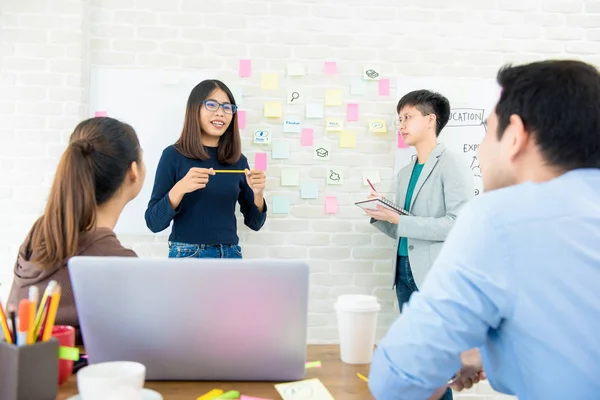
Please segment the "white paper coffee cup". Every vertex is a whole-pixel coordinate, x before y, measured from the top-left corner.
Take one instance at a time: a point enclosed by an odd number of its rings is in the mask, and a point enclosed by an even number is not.
[[[353,364],[367,364],[371,362],[375,343],[377,320],[378,313],[381,307],[376,297],[365,295],[340,295],[336,303],[335,307],[337,314],[341,359],[344,363]]]
[[[146,369],[144,365],[136,362],[122,361],[116,361],[114,362],[107,362],[89,365],[81,369],[77,375],[77,383],[79,394],[83,400],[142,400],[142,390],[144,385]]]

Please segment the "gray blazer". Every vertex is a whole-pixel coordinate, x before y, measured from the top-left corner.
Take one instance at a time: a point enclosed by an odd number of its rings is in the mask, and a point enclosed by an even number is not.
[[[439,144],[428,157],[417,182],[411,201],[410,212],[413,216],[401,216],[398,225],[387,222],[371,219],[371,223],[388,236],[396,241],[395,255],[397,255],[399,238],[406,237],[408,245],[408,255],[413,277],[418,288],[422,285],[428,272],[439,253],[446,238],[462,206],[469,200],[474,197],[474,179],[471,171],[465,162],[458,154],[446,149],[443,144]],[[416,159],[400,170],[397,176],[397,189],[395,203],[403,208],[405,202],[407,190]],[[397,257],[393,263],[397,264]]]

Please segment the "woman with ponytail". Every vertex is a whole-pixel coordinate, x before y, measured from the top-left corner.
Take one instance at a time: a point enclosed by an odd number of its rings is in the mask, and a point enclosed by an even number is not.
[[[79,324],[66,262],[73,256],[137,256],[134,252],[123,247],[114,234],[113,230],[125,205],[137,196],[144,182],[145,172],[140,145],[133,127],[112,118],[93,118],[81,122],[72,133],[68,146],[61,158],[47,202],[44,214],[35,222],[20,249],[14,269],[14,278],[8,303],[17,305],[20,300],[28,297],[29,286],[37,286],[40,294],[44,291],[49,281],[53,280],[61,285],[62,295],[56,318],[56,325],[72,325],[79,333]]]

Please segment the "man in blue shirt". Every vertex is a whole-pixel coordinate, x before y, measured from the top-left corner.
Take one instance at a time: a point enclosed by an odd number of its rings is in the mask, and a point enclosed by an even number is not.
[[[421,290],[413,294],[400,316],[375,351],[368,385],[376,399],[436,399],[444,392],[447,382],[459,371],[453,388],[470,387],[484,371],[493,388],[501,392],[518,396],[519,400],[540,399],[566,399],[589,400],[600,398],[600,76],[596,67],[577,61],[553,60],[500,69],[497,80],[502,89],[499,101],[487,121],[487,133],[480,147],[480,164],[485,192],[463,208]]]

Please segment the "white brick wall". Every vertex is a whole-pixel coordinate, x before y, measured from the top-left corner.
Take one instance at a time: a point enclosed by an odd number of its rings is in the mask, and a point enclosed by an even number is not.
[[[54,168],[72,127],[87,114],[89,64],[121,67],[219,69],[223,80],[253,96],[247,103],[249,127],[260,122],[258,115],[263,96],[254,84],[236,78],[239,58],[252,58],[254,83],[263,69],[280,72],[282,87],[287,60],[306,62],[309,72],[304,81],[312,96],[321,95],[329,83],[349,89],[350,81],[367,61],[379,64],[383,74],[393,78],[412,75],[492,78],[501,63],[530,61],[549,57],[580,58],[600,65],[600,1],[566,0],[431,0],[409,1],[387,0],[281,0],[232,1],[168,0],[5,0],[0,7],[0,227],[0,295],[7,296],[16,250],[31,223],[41,213]],[[267,195],[288,193],[292,198],[291,216],[272,216],[261,234],[240,230],[246,257],[297,258],[307,259],[313,268],[309,328],[310,341],[331,341],[336,339],[332,302],[341,293],[374,293],[383,301],[380,335],[394,318],[393,295],[390,289],[392,266],[392,242],[368,226],[366,218],[358,217],[351,202],[367,193],[356,178],[339,189],[340,215],[333,217],[324,216],[321,201],[302,201],[278,185],[279,166],[273,162]],[[392,135],[375,138],[358,129],[361,149],[347,150],[335,161],[347,168],[346,177],[361,176],[359,164],[379,168],[383,180],[379,190],[391,191],[394,156]],[[166,243],[150,236],[121,238],[143,256],[164,256]],[[367,95],[361,105],[360,112],[388,115],[397,99],[384,100]],[[338,76],[330,78],[322,74],[324,59],[337,60]],[[493,398],[493,392],[484,384],[466,398]],[[305,173],[312,178],[323,176],[323,167],[314,166]],[[293,153],[287,165],[301,162]]]

